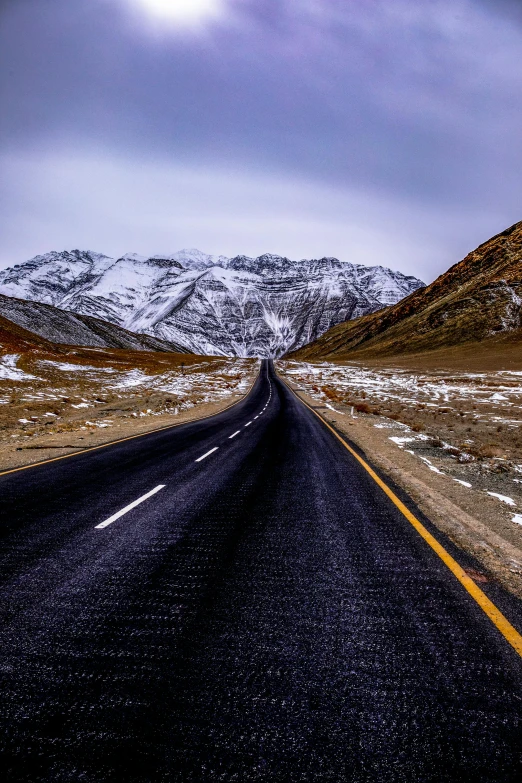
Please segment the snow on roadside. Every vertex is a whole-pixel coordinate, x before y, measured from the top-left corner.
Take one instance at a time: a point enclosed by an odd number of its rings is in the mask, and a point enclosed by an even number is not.
[[[393,442],[397,445],[402,448],[403,444],[412,442],[416,439],[413,437],[406,437],[392,436],[388,439]]]
[[[337,410],[327,403],[325,403],[325,407],[326,407],[335,412],[341,415],[345,415],[346,414],[342,412]]]
[[[106,362],[100,367],[84,364],[43,359],[32,357],[31,369],[38,367],[38,376],[25,372],[17,366],[19,353],[0,358],[0,373],[1,385],[0,406],[2,415],[0,441],[10,438],[33,438],[78,429],[110,428],[116,422],[104,417],[104,406],[115,413],[118,420],[133,417],[176,415],[195,406],[206,403],[214,403],[241,395],[248,391],[258,371],[255,361],[231,358],[200,360],[192,365],[188,359],[187,365],[158,357],[140,369],[129,363]]]
[[[336,365],[325,362],[314,364],[292,361],[279,361],[278,364],[287,376],[297,376],[305,387],[321,384],[334,386],[342,392],[357,391],[364,390],[368,395],[377,394],[381,402],[394,401],[405,403],[423,403],[429,406],[436,406],[442,403],[451,408],[451,402],[470,401],[476,404],[485,403],[492,405],[498,404],[501,408],[512,407],[519,409],[522,398],[522,378],[517,382],[522,374],[511,371],[493,373],[416,373],[402,369],[384,368],[379,370],[362,367],[358,365]],[[498,381],[497,391],[493,393],[489,384],[493,374]],[[322,399],[324,395],[307,387],[308,394]],[[517,417],[513,423],[522,423]]]
[[[219,367],[206,372],[201,370],[202,365],[185,368],[183,372],[179,370],[150,375],[141,370],[135,369],[122,374],[110,384],[107,388],[118,390],[133,388],[146,388],[150,390],[160,391],[179,396],[199,394],[203,402],[214,400],[218,397],[228,396],[232,393],[242,393],[250,386],[250,376],[248,363],[242,360],[230,360]]]
[[[140,369],[124,370],[113,367],[99,367],[44,359],[36,361],[44,376],[47,371],[63,374],[63,384],[69,386],[77,381],[103,385],[106,389],[117,390],[131,389],[164,392],[180,396],[198,396],[199,401],[209,401],[235,393],[242,393],[248,389],[255,369],[251,360],[229,359],[204,362],[161,372],[146,372]],[[0,380],[15,381],[46,381],[45,377],[40,377],[25,372],[17,367],[18,354],[4,356],[0,360]],[[28,401],[58,398],[50,390],[28,389],[23,396]],[[92,402],[84,401],[73,405],[76,409],[91,407]],[[0,400],[7,403],[9,398]],[[64,396],[68,393],[64,388]]]
[[[504,506],[517,507],[515,499],[492,489],[503,488],[490,482],[498,479],[490,472],[508,460],[494,455],[488,474],[475,470],[473,474],[478,485],[452,475],[458,464],[448,463],[447,456],[458,457],[459,468],[476,463],[476,458],[466,453],[464,447],[471,440],[462,440],[459,449],[439,438],[431,437],[392,417],[387,419],[381,405],[390,404],[389,411],[397,410],[393,403],[399,403],[399,410],[409,405],[413,409],[438,409],[442,413],[465,410],[476,420],[480,420],[500,432],[503,425],[510,430],[517,430],[522,423],[519,412],[522,408],[522,372],[506,371],[475,373],[434,371],[430,373],[419,373],[393,368],[372,369],[355,364],[338,365],[325,362],[311,363],[279,360],[278,366],[284,374],[298,383],[301,390],[331,410],[335,410],[330,403],[330,390],[337,392],[337,399],[344,400],[349,407],[354,397],[369,402],[368,411],[377,402],[381,419],[373,427],[380,430],[392,430],[395,434],[387,436],[398,448],[418,459],[431,471],[454,481],[467,489],[481,489]],[[512,521],[522,525],[522,514],[514,514]],[[510,464],[510,469],[522,473],[522,465]],[[427,450],[440,467],[420,452]],[[483,481],[488,481],[491,489],[484,487]],[[437,441],[431,450],[430,441]],[[511,479],[522,484],[522,479]]]

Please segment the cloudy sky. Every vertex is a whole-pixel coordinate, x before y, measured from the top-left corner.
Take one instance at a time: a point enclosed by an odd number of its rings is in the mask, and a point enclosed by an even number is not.
[[[296,258],[330,255],[366,264],[380,263],[430,280],[475,246],[522,217],[522,3],[515,0],[221,0],[0,0],[0,267],[52,249],[83,248],[115,255],[133,251],[145,254],[173,252],[186,246],[225,255],[273,252]]]

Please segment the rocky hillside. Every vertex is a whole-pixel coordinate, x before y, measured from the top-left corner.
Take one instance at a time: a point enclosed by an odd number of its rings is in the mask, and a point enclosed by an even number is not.
[[[248,356],[277,356],[314,340],[335,324],[373,312],[398,301],[423,285],[419,280],[379,266],[369,267],[341,262],[334,258],[294,262],[280,256],[267,254],[254,259],[246,256],[231,258],[209,256],[196,250],[183,250],[171,256],[141,257],[131,253],[115,260],[95,252],[77,251],[53,252],[0,272],[0,293],[49,304],[87,316],[94,316],[132,331],[147,334],[200,354]]]
[[[414,292],[397,304],[374,313],[334,327],[313,343],[292,355],[301,359],[337,359],[392,355],[425,351],[508,335],[516,338],[522,326],[522,223],[521,221],[480,246],[425,288]]]
[[[0,316],[4,331],[12,335],[22,332],[13,328],[15,324],[25,332],[25,338],[37,344],[50,343],[144,351],[180,351],[179,347],[171,343],[146,335],[136,334],[95,317],[69,312],[50,305],[0,295]],[[0,334],[0,346],[2,343],[2,334]],[[37,337],[44,339],[38,342]]]

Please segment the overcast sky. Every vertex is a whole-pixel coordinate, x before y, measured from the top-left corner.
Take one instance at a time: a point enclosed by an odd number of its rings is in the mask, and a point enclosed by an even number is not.
[[[189,246],[221,255],[280,253],[296,259],[332,255],[348,261],[391,266],[429,281],[481,242],[522,218],[522,3],[503,0],[123,0],[0,0],[0,267],[55,249],[93,249],[109,255],[167,253]]]

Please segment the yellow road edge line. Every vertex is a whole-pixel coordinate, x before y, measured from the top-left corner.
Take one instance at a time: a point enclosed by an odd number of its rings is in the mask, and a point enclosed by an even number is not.
[[[182,426],[188,424],[201,421],[218,415],[232,408],[246,399],[253,389],[255,383],[260,376],[260,371],[254,379],[246,394],[240,399],[218,412],[187,421],[179,422],[145,432],[112,441],[68,454],[59,456],[38,462],[0,472],[0,477],[6,475],[21,471],[26,470],[69,458],[76,457],[92,451],[101,449],[127,441]]]
[[[439,557],[449,569],[517,653],[522,657],[522,636],[511,624],[498,608],[485,594],[457,562],[416,517],[408,509],[388,486],[373,470],[364,459],[357,454],[325,419],[309,405],[279,376],[281,380],[297,399],[311,411],[324,424],[363,467],[425,541]]]

